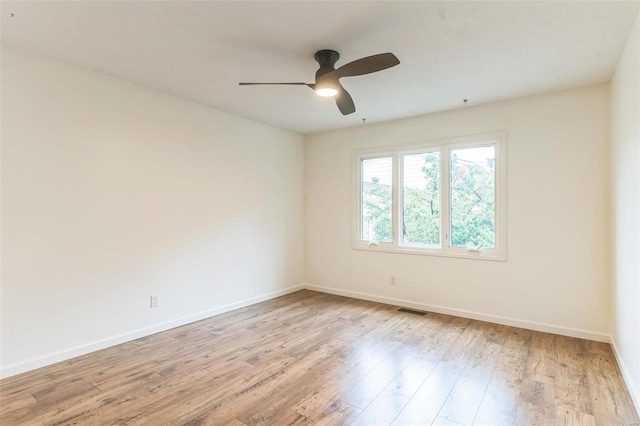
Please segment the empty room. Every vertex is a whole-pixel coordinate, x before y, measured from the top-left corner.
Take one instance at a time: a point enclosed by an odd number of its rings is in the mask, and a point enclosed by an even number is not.
[[[0,303],[0,425],[38,425],[477,425],[640,426],[640,1],[85,1],[0,1],[1,272]]]

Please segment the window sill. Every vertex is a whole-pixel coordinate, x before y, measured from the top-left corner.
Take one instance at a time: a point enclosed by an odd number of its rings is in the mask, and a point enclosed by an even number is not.
[[[366,244],[364,245],[355,244],[351,246],[353,250],[357,250],[373,252],[378,252],[415,255],[428,256],[445,257],[463,259],[507,262],[507,256],[493,253],[477,252],[468,252],[464,251],[456,252],[446,252],[438,250],[418,249],[413,249],[409,247],[386,247],[383,245],[372,246],[369,248]]]

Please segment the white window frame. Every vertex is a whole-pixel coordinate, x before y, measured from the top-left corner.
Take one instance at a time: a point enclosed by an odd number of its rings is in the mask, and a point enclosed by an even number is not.
[[[354,192],[353,201],[352,248],[358,250],[451,257],[482,260],[507,261],[506,216],[506,150],[507,140],[505,131],[485,134],[434,140],[408,145],[382,147],[352,151],[352,175]],[[449,205],[450,195],[450,151],[455,149],[486,146],[495,145],[495,248],[478,251],[471,251],[465,247],[450,246],[450,209]],[[400,220],[402,212],[403,155],[428,152],[440,152],[440,215],[440,246],[426,246],[406,244],[401,244],[402,226]],[[392,217],[393,235],[392,242],[365,241],[361,239],[361,224],[362,212],[361,165],[362,160],[382,157],[392,157]]]

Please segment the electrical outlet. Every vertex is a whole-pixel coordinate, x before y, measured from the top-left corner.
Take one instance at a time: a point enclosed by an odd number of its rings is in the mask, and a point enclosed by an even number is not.
[[[158,295],[151,295],[150,298],[150,306],[151,308],[155,308],[159,307],[159,304]]]
[[[390,277],[389,284],[392,285],[396,285],[396,277],[395,275],[391,275]]]

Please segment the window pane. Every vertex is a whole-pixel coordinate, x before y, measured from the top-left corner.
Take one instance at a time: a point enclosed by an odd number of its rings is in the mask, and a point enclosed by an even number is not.
[[[440,168],[440,157],[438,152],[403,155],[403,242],[410,244],[440,245],[440,194],[439,190]]]
[[[393,237],[392,226],[392,157],[384,157],[361,160],[361,200],[362,204],[361,209],[362,214],[361,221],[361,239],[365,241],[391,242]]]
[[[450,151],[451,159],[450,182],[451,202],[451,246],[481,246],[485,248],[495,248],[495,146],[486,146],[473,148],[455,149]]]

